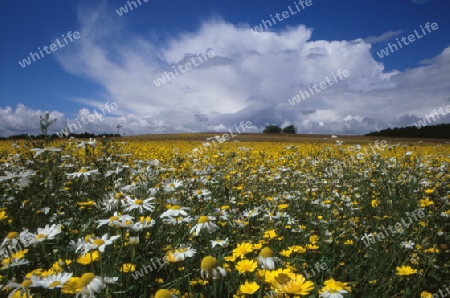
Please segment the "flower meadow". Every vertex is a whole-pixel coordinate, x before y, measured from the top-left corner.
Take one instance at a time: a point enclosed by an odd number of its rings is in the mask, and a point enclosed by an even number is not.
[[[350,144],[337,140],[311,143],[259,142],[217,142],[214,146],[204,147],[201,142],[187,140],[101,139],[83,140],[1,141],[0,149],[0,297],[310,297],[431,297],[450,284],[450,146],[418,143],[394,144],[389,141],[375,148],[372,144]]]

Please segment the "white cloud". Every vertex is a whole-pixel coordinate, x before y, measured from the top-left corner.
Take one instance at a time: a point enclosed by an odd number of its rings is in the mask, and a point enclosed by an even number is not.
[[[265,123],[294,124],[297,128],[298,133],[312,133],[357,134],[385,128],[391,124],[414,125],[406,122],[421,118],[435,108],[444,106],[450,92],[447,75],[450,71],[450,46],[437,56],[423,61],[423,66],[403,71],[386,71],[382,63],[375,60],[371,53],[371,45],[362,39],[350,41],[332,40],[311,40],[313,30],[302,25],[279,32],[265,32],[254,35],[249,26],[239,26],[217,19],[206,21],[196,32],[184,32],[170,38],[163,43],[153,36],[135,36],[120,24],[127,16],[115,19],[108,19],[108,14],[97,10],[80,10],[81,39],[65,51],[54,54],[67,72],[92,80],[103,87],[106,95],[101,99],[79,99],[91,111],[107,100],[118,103],[119,108],[101,123],[91,124],[92,131],[115,132],[116,123],[123,125],[122,131],[127,134],[214,131],[231,129],[242,121],[251,121],[255,131],[262,131]],[[215,57],[185,73],[158,87],[152,82],[167,71],[194,56],[201,54],[205,49],[214,51]],[[0,134],[6,134],[27,129],[27,123],[13,118],[18,114],[36,122],[39,112],[21,106],[14,111],[10,107],[0,111],[8,117],[2,117]],[[292,107],[288,101],[300,91],[331,77],[340,69],[349,71],[351,75]],[[390,35],[398,32],[384,33],[379,39]],[[400,51],[392,55],[403,55]]]
[[[396,36],[398,36],[405,31],[401,30],[393,31],[391,30],[384,33],[379,36],[370,36],[367,38],[365,40],[366,43],[373,44],[387,41]]]

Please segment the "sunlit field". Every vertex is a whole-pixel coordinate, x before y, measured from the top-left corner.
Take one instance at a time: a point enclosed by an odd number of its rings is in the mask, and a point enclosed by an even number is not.
[[[208,135],[187,135],[171,139],[166,137],[115,139],[0,142],[0,267],[0,297],[192,297],[434,297],[435,293],[450,291],[450,146],[445,143],[399,142],[395,140],[319,137],[307,140],[293,139],[253,139],[243,136],[223,142]]]

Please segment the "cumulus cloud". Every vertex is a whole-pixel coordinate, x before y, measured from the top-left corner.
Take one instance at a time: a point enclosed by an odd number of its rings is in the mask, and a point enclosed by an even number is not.
[[[387,41],[396,36],[398,36],[405,31],[401,30],[394,31],[390,30],[384,33],[379,36],[370,36],[365,39],[365,41],[366,43],[373,44]]]
[[[180,33],[160,41],[154,36],[135,36],[121,22],[125,17],[112,20],[110,14],[100,12],[108,7],[103,6],[97,9],[81,9],[79,13],[81,38],[64,52],[56,52],[55,56],[66,71],[74,75],[89,79],[103,87],[109,101],[118,103],[119,108],[101,123],[91,124],[93,132],[104,130],[115,132],[114,128],[119,122],[123,127],[122,131],[129,134],[216,131],[232,129],[242,121],[250,121],[254,125],[253,132],[261,132],[267,123],[295,124],[298,133],[361,134],[395,125],[411,125],[435,108],[445,107],[450,89],[447,76],[450,71],[450,48],[445,49],[438,56],[429,58],[418,67],[401,72],[396,70],[386,71],[383,64],[375,60],[371,53],[371,43],[400,34],[402,31],[388,32],[378,37],[348,41],[342,40],[311,40],[313,29],[302,25],[285,29],[278,32],[264,32],[254,35],[249,25],[236,25],[217,18],[204,21],[197,31]],[[8,116],[7,120],[2,117],[2,134],[26,129],[25,121],[13,119],[17,112],[31,121],[41,111],[32,111],[20,105],[15,111],[8,107],[0,112]],[[213,51],[215,56],[157,87],[153,81],[201,54],[205,51]],[[333,77],[339,69],[349,71],[350,75],[321,91],[292,106],[288,100],[311,87]],[[82,99],[90,112],[101,104],[102,100]],[[17,128],[13,129],[15,122],[20,122]]]

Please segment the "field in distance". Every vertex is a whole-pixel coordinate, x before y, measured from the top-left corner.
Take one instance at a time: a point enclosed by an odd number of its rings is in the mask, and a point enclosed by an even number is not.
[[[337,135],[337,139],[328,134],[324,135],[314,134],[264,134],[260,133],[246,134],[238,134],[233,131],[234,135],[232,138],[228,132],[229,138],[228,142],[232,142],[236,141],[243,142],[276,142],[309,143],[335,143],[337,140],[342,141],[347,144],[354,144],[359,143],[361,144],[372,143],[378,140],[385,140],[390,144],[416,144],[421,141],[425,144],[436,144],[440,143],[445,144],[450,144],[450,139],[407,138],[388,137],[374,136],[345,136]],[[123,137],[124,139],[146,141],[194,141],[205,142],[207,138],[215,136],[222,136],[224,132],[216,133],[194,133],[172,134],[153,134]]]

